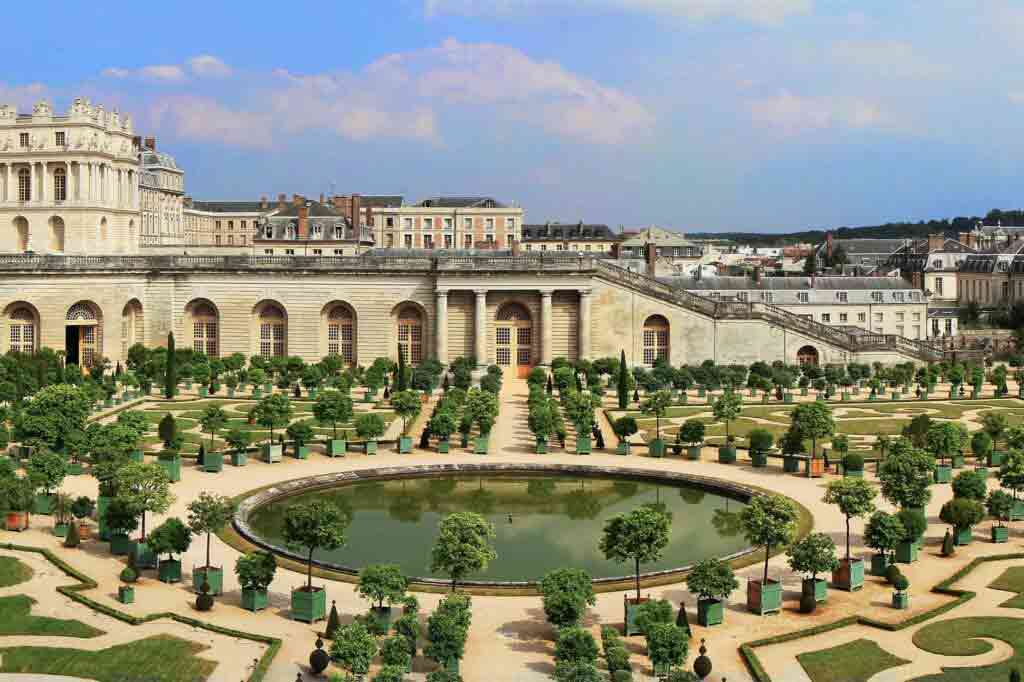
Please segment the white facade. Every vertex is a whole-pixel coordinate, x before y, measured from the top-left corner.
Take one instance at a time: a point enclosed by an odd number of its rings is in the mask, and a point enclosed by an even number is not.
[[[12,105],[0,105],[0,226],[0,253],[134,253],[137,248],[139,194],[138,162],[130,117],[120,117],[119,111],[106,112],[102,105],[92,106],[87,99],[77,98],[65,116],[55,115],[50,105],[43,101],[36,103],[31,114],[18,114]]]

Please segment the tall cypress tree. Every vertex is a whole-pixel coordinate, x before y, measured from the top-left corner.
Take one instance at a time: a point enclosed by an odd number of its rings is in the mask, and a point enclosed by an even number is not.
[[[396,392],[405,390],[409,387],[406,384],[406,372],[405,355],[402,351],[402,344],[399,344],[398,363],[396,372],[397,374],[395,383],[396,387]]]
[[[167,343],[167,355],[165,371],[165,379],[164,394],[166,399],[172,399],[176,394],[177,376],[176,365],[175,342],[173,332],[169,332]]]
[[[620,363],[618,368],[617,385],[617,393],[619,409],[626,409],[628,402],[628,382],[625,353],[623,348],[620,352]]]

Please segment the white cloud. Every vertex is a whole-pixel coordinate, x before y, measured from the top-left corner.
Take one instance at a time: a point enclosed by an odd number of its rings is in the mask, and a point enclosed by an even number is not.
[[[151,106],[148,112],[152,126],[172,131],[177,137],[219,142],[230,145],[249,147],[265,147],[270,145],[272,138],[272,119],[264,114],[230,109],[209,98],[193,96],[170,96],[162,98]]]
[[[206,54],[193,57],[188,60],[188,64],[193,74],[203,77],[226,77],[231,75],[233,69],[216,56]]]
[[[831,50],[832,59],[838,63],[862,70],[879,77],[909,78],[916,79],[939,79],[950,75],[952,70],[948,65],[936,63],[921,55],[909,43],[897,41],[840,41],[833,44]]]
[[[1024,91],[1013,91],[1008,93],[1007,92],[1007,97],[1010,102],[1016,105],[1024,105]]]
[[[139,78],[145,80],[164,82],[177,82],[185,80],[185,72],[179,65],[148,65],[134,70],[117,67],[111,67],[103,70],[101,73],[104,77],[119,79]]]
[[[752,119],[757,124],[791,134],[812,130],[844,128],[862,129],[882,127],[889,127],[891,123],[878,104],[861,98],[848,96],[830,96],[804,97],[784,92],[776,96],[752,101],[749,106]]]
[[[780,22],[792,15],[809,13],[813,7],[813,0],[425,0],[425,9],[428,14],[496,15],[531,12],[546,8],[581,10],[602,10],[607,9],[679,17],[692,20],[716,19],[722,17],[733,17],[748,21],[767,24]]]

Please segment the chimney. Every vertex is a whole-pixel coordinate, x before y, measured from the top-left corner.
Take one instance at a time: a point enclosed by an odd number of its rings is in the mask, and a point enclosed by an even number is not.
[[[325,202],[325,194],[321,192],[319,196],[319,202],[320,204],[324,204]]]
[[[928,239],[928,252],[938,251],[942,249],[945,241],[945,235],[942,233],[936,233],[934,234],[929,234]]]
[[[297,194],[293,194],[292,204],[296,207],[302,206],[305,202],[304,196]]]
[[[830,231],[826,236],[826,251],[829,262],[831,262],[833,250],[833,237]]]
[[[260,200],[260,209],[265,211],[268,207],[268,199],[266,195],[261,195]]]
[[[308,223],[309,209],[304,200],[298,205],[298,220],[297,233],[298,239],[303,240],[308,238]]]
[[[144,147],[149,150],[154,151],[156,150],[156,137],[144,137]]]
[[[519,241],[511,238],[510,243],[511,253],[514,258],[520,255],[520,248]]]
[[[352,221],[353,225],[357,227],[362,224],[369,224],[369,220],[363,220],[361,214],[361,196],[357,193],[353,193],[350,198],[350,209],[351,213],[350,217]]]
[[[283,211],[287,205],[287,199],[286,194],[282,193],[278,193],[278,208]]]

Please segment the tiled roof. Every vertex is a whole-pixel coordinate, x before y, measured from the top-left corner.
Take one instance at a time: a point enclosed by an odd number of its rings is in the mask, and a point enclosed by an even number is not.
[[[666,284],[688,290],[764,290],[768,291],[807,290],[829,290],[842,291],[865,290],[904,290],[915,289],[912,285],[901,278],[887,277],[827,277],[819,276],[814,278],[804,277],[763,277],[758,281],[748,277],[738,276],[720,276],[696,279],[692,277],[678,277],[658,278]]]
[[[470,196],[440,196],[426,199],[420,202],[416,206],[425,207],[458,208],[505,208],[505,205],[490,197]]]
[[[262,208],[260,201],[192,201],[192,208],[199,211],[218,213],[265,213],[276,209],[278,204],[268,204],[266,208]]]
[[[554,222],[543,224],[523,224],[522,229],[522,241],[532,241],[556,239],[569,239],[578,241],[591,240],[613,240],[617,237],[606,224],[592,224],[580,223],[566,224]]]
[[[359,198],[361,207],[378,208],[396,208],[403,206],[404,198],[402,195],[360,195]]]

